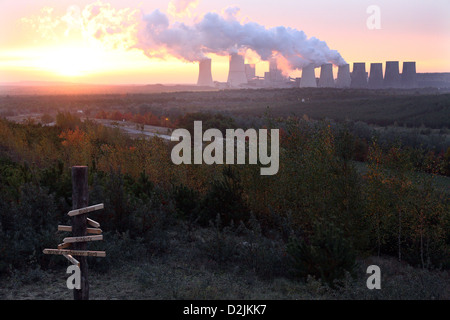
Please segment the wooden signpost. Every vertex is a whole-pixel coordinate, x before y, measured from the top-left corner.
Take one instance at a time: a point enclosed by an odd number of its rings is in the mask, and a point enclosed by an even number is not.
[[[99,204],[88,207],[88,167],[84,166],[74,166],[72,169],[72,191],[73,209],[67,213],[72,219],[72,226],[58,225],[58,231],[72,232],[72,237],[67,237],[63,239],[63,243],[58,245],[58,249],[44,249],[43,254],[49,254],[62,255],[72,263],[80,268],[81,274],[81,282],[80,289],[74,289],[74,300],[89,300],[89,294],[88,271],[87,256],[100,257],[106,257],[106,251],[87,251],[87,242],[103,240],[102,230],[99,223],[91,219],[87,218],[87,213],[103,209],[105,205]],[[87,227],[88,223],[90,227]]]

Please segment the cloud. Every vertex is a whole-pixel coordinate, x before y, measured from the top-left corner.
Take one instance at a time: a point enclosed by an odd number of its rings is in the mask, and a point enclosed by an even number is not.
[[[336,50],[331,50],[326,43],[314,37],[308,38],[304,32],[297,29],[281,26],[269,28],[255,22],[240,23],[236,17],[239,12],[239,8],[229,8],[221,14],[213,12],[206,13],[201,20],[190,25],[176,22],[171,25],[167,16],[158,10],[150,14],[143,16],[144,26],[138,36],[136,47],[141,49],[150,57],[158,57],[154,53],[166,53],[186,61],[198,61],[210,53],[222,55],[238,52],[244,52],[249,49],[257,53],[263,60],[267,61],[272,58],[282,58],[283,65],[289,70],[300,69],[307,65],[312,64],[316,66],[330,62],[336,65],[341,65],[346,62]]]
[[[200,0],[173,0],[169,2],[168,8],[167,10],[170,15],[178,17],[189,16],[191,16],[191,10],[195,9],[199,4]]]
[[[98,1],[85,6],[82,10],[74,6],[69,8],[64,16],[59,17],[55,15],[52,8],[43,8],[40,15],[24,21],[32,24],[43,37],[56,37],[58,28],[64,30],[65,35],[74,30],[78,30],[85,39],[98,42],[108,48],[139,49],[150,58],[158,58],[163,59],[170,56],[189,62],[199,61],[209,54],[227,55],[238,52],[243,53],[252,52],[251,60],[255,61],[258,57],[265,62],[275,58],[286,72],[302,68],[307,65],[319,66],[325,63],[332,63],[336,65],[341,65],[345,63],[338,51],[330,49],[325,41],[313,37],[309,37],[301,30],[283,26],[269,28],[256,22],[252,22],[248,18],[243,21],[239,21],[240,11],[239,7],[227,7],[221,13],[209,12],[190,23],[185,23],[177,21],[172,22],[168,15],[158,9],[146,15],[139,10],[129,8],[117,9],[109,3]],[[172,0],[171,4],[175,13],[182,13],[196,7],[199,1],[179,0]]]
[[[38,15],[35,15],[28,17],[23,18],[19,20],[25,25],[28,25],[31,29],[37,32],[43,39],[50,40],[58,40],[58,29],[62,24],[62,20],[55,16],[53,8],[49,7],[43,7]]]

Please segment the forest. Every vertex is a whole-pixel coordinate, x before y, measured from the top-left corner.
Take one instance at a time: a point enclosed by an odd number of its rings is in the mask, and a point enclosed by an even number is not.
[[[89,268],[100,275],[111,274],[124,266],[135,265],[136,296],[144,296],[156,288],[164,293],[158,298],[248,298],[251,286],[277,283],[279,291],[256,298],[318,298],[357,299],[402,298],[449,299],[450,239],[449,177],[450,173],[449,115],[450,96],[423,92],[382,92],[334,90],[286,89],[167,93],[146,95],[40,96],[5,96],[0,98],[0,237],[0,280],[14,288],[13,282],[25,285],[38,281],[67,264],[64,258],[42,254],[43,248],[55,247],[65,235],[56,230],[58,224],[71,224],[66,214],[72,208],[70,166],[85,165],[89,167],[89,204],[104,203],[105,209],[95,214],[107,241],[89,244],[93,250],[106,247],[107,258],[89,260]],[[193,120],[203,120],[203,128],[280,128],[280,168],[275,176],[260,176],[260,165],[174,165],[170,153],[174,143],[158,137],[130,136],[120,128],[123,122],[192,130]],[[365,267],[375,259],[387,269],[386,291],[370,292],[365,288]],[[177,291],[167,292],[160,288],[169,283],[160,269],[184,265],[193,283],[186,284],[184,271],[176,276]],[[242,279],[255,279],[245,290],[219,284],[223,273]],[[98,123],[98,118],[116,121],[112,128]],[[21,115],[24,121],[13,121]]]

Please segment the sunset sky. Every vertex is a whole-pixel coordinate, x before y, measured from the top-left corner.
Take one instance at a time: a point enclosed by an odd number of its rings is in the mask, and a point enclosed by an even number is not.
[[[61,81],[103,84],[196,83],[198,73],[198,64],[175,55],[161,43],[157,45],[142,34],[149,23],[144,17],[152,17],[163,23],[166,16],[169,23],[168,28],[189,28],[201,22],[206,13],[215,12],[225,19],[225,23],[244,25],[253,22],[268,29],[280,26],[303,31],[308,38],[314,37],[324,41],[331,50],[336,50],[347,63],[360,62],[383,62],[392,60],[409,61],[417,61],[417,72],[450,72],[450,0],[444,0],[374,0],[314,0],[280,0],[276,1],[242,0],[231,2],[227,0],[174,0],[170,1],[154,0],[110,0],[106,1],[86,0],[81,1],[65,0],[0,0],[0,83],[24,81]],[[228,70],[228,57],[222,52],[213,53],[209,52],[204,54],[212,58],[213,80],[226,81]],[[380,7],[380,29],[369,30],[367,21],[371,14],[366,11],[371,4]],[[256,63],[256,74],[262,76],[269,66],[255,53],[250,52],[247,62]],[[195,41],[189,37],[182,39],[174,36],[173,41]],[[291,76],[300,76],[300,71],[292,70]],[[180,56],[187,53],[177,47]],[[152,14],[158,9],[159,15]]]

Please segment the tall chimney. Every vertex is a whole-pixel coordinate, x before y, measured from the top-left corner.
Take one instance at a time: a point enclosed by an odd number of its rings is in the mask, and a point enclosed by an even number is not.
[[[318,87],[335,87],[335,85],[333,75],[332,65],[333,64],[329,63],[321,66],[320,76],[318,85],[320,86]]]
[[[383,78],[382,63],[371,63],[370,68],[370,76],[368,82],[368,84],[369,88],[374,89],[379,89],[383,87]]]
[[[300,87],[317,87],[317,84],[315,76],[314,68],[315,67],[311,64],[302,69],[302,75],[300,83]]]
[[[248,83],[246,73],[244,59],[244,57],[236,53],[234,53],[230,55],[229,66],[228,83],[232,86],[239,86],[243,84],[247,84]]]
[[[255,78],[256,75],[255,70],[255,64],[245,64],[245,68],[247,80],[249,81]]]
[[[402,83],[402,86],[406,88],[415,88],[417,87],[416,66],[416,62],[403,62],[403,67],[401,79]]]
[[[351,75],[351,87],[354,88],[367,88],[368,85],[367,80],[367,74],[364,61],[361,63],[354,63],[353,66],[353,71]]]
[[[211,69],[211,59],[209,58],[204,58],[206,59],[202,59],[199,63],[199,73],[197,85],[200,86],[214,86]]]
[[[389,88],[398,88],[401,86],[400,79],[399,66],[399,62],[397,61],[387,61],[386,64],[384,83],[384,87]]]
[[[346,88],[350,87],[351,83],[350,68],[349,64],[347,64],[339,66],[338,71],[338,73],[336,83],[336,87],[341,88]]]

